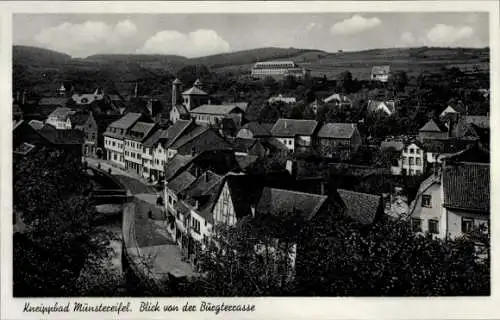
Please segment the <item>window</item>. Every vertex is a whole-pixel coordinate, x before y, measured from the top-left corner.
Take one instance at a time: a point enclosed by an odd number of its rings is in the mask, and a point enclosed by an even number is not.
[[[425,207],[431,208],[432,207],[431,198],[432,200],[431,195],[422,195],[422,206]]]
[[[421,159],[420,158],[416,158],[416,165],[420,166],[421,164]]]
[[[405,157],[403,157],[403,164],[406,165],[408,164],[408,159],[405,155]]]
[[[473,230],[474,220],[470,218],[462,218],[462,227],[461,229],[462,233],[469,233]]]
[[[415,174],[417,175],[421,175],[421,170],[415,170]]]
[[[428,222],[428,229],[429,233],[434,234],[438,234],[439,232],[439,221],[432,219],[431,218]]]
[[[421,219],[417,218],[412,218],[411,221],[413,232],[421,232],[422,230],[422,223]]]
[[[415,150],[413,148],[409,148],[409,153],[412,154],[413,154]]]
[[[114,140],[112,144],[113,146],[114,148],[115,146],[115,142]]]
[[[194,231],[199,234],[200,234],[200,223],[197,219],[193,218],[191,219],[192,227],[193,231]]]
[[[415,158],[414,157],[410,157],[409,160],[409,165],[414,165]]]

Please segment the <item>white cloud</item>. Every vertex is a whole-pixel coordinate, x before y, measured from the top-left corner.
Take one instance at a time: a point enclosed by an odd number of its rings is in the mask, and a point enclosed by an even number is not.
[[[350,18],[336,23],[331,26],[330,31],[333,34],[337,34],[344,35],[357,33],[372,29],[382,24],[382,22],[379,18],[375,17],[369,18],[365,18],[359,15],[355,15]]]
[[[407,45],[415,44],[417,41],[414,35],[410,32],[404,32],[401,36],[400,38],[403,44],[409,44]]]
[[[180,55],[188,57],[195,57],[213,54],[224,53],[230,51],[230,46],[228,42],[221,37],[213,30],[204,29],[200,29],[186,34],[184,34],[174,30],[165,30],[157,33],[146,41],[142,47],[136,51],[138,53],[153,54],[171,54]]]
[[[451,47],[455,46],[474,47],[480,47],[485,45],[481,41],[474,36],[474,29],[469,26],[453,26],[442,24],[437,24],[420,36],[416,36],[410,32],[405,32],[401,34],[400,39],[401,43],[397,46],[431,46],[444,47],[448,46]]]
[[[426,40],[431,43],[437,45],[450,45],[459,43],[472,37],[474,33],[474,29],[469,26],[462,26],[456,27],[443,24],[437,24],[427,33]]]
[[[67,22],[61,24],[57,26],[44,28],[34,36],[35,41],[44,46],[51,49],[64,52],[77,57],[84,57],[91,54],[98,53],[108,53],[120,51],[120,44],[129,39],[137,33],[137,29],[134,23],[129,20],[124,20],[119,22],[114,25],[109,25],[101,21],[89,21],[79,24],[75,24]]]

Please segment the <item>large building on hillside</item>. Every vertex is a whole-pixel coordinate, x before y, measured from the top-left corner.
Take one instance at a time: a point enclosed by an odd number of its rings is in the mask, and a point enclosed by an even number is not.
[[[268,61],[264,62],[257,62],[253,67],[251,73],[252,78],[261,79],[268,77],[272,77],[278,80],[284,78],[288,76],[292,76],[297,79],[301,80],[305,78],[309,75],[309,70],[299,67],[295,62],[291,61]]]

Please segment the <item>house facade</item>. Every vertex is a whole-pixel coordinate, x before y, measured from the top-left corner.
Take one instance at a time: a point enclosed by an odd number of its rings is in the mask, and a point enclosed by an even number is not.
[[[191,115],[195,120],[197,124],[204,125],[220,125],[223,119],[228,118],[233,119],[234,123],[238,126],[240,126],[244,113],[244,111],[235,105],[226,104],[220,105],[204,104],[191,111]]]
[[[317,121],[313,120],[307,120],[285,119],[282,118],[277,121],[271,130],[271,135],[287,147],[291,152],[295,152],[297,150],[310,150],[313,146],[313,138],[316,133],[318,125]]]
[[[450,134],[449,135],[449,130],[446,124],[444,124],[441,120],[437,119],[430,119],[423,127],[419,129],[418,140],[422,142],[425,140],[430,140],[435,139],[440,140],[449,138]]]
[[[151,123],[143,122],[138,121],[130,128],[124,138],[124,150],[125,168],[134,172],[137,174],[142,175],[143,167],[143,161],[142,157],[143,151],[143,143],[157,128],[155,123]]]
[[[429,233],[440,239],[454,239],[468,234],[478,227],[485,227],[485,232],[489,232],[490,217],[489,164],[461,162],[452,162],[444,161],[440,169],[423,182],[411,207],[411,220],[414,231],[418,233]]]
[[[51,113],[50,113],[46,120],[46,124],[52,125],[54,127],[59,130],[65,130],[72,129],[72,125],[71,121],[70,116],[76,113],[76,111],[70,109],[65,107],[59,107],[61,108],[57,108]]]
[[[317,136],[319,152],[325,157],[331,157],[336,154],[343,160],[350,158],[353,153],[357,152],[362,143],[361,135],[355,123],[325,123],[319,130]]]
[[[141,119],[142,115],[138,113],[128,113],[121,118],[109,124],[104,134],[104,147],[106,151],[106,158],[116,165],[123,168],[125,167],[124,140],[125,136],[130,128],[138,121]]]
[[[74,129],[83,131],[84,133],[83,155],[86,157],[97,157],[98,143],[98,128],[97,123],[91,111],[89,114],[75,114],[70,116],[70,120],[72,124]]]
[[[383,82],[388,82],[390,75],[391,71],[390,66],[386,65],[382,66],[376,66],[372,67],[371,76],[371,80],[373,80]]]

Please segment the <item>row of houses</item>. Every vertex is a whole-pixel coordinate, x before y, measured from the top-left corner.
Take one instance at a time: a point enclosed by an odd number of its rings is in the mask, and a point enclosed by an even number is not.
[[[266,224],[266,230],[274,230],[266,237],[273,237],[274,249],[279,247],[281,242],[292,239],[290,257],[293,265],[300,250],[300,232],[305,226],[323,221],[327,215],[337,212],[333,207],[338,208],[342,213],[363,224],[370,224],[383,218],[382,198],[379,196],[343,190],[316,193],[309,191],[300,190],[301,185],[287,174],[276,178],[246,173],[233,161],[220,161],[220,153],[215,151],[187,159],[177,154],[174,161],[168,163],[166,169],[164,196],[168,222],[168,231],[187,257],[195,257],[198,251],[204,249],[222,227],[234,227],[246,219]],[[300,222],[289,227],[290,218]],[[226,156],[230,159],[235,156],[226,152]]]

